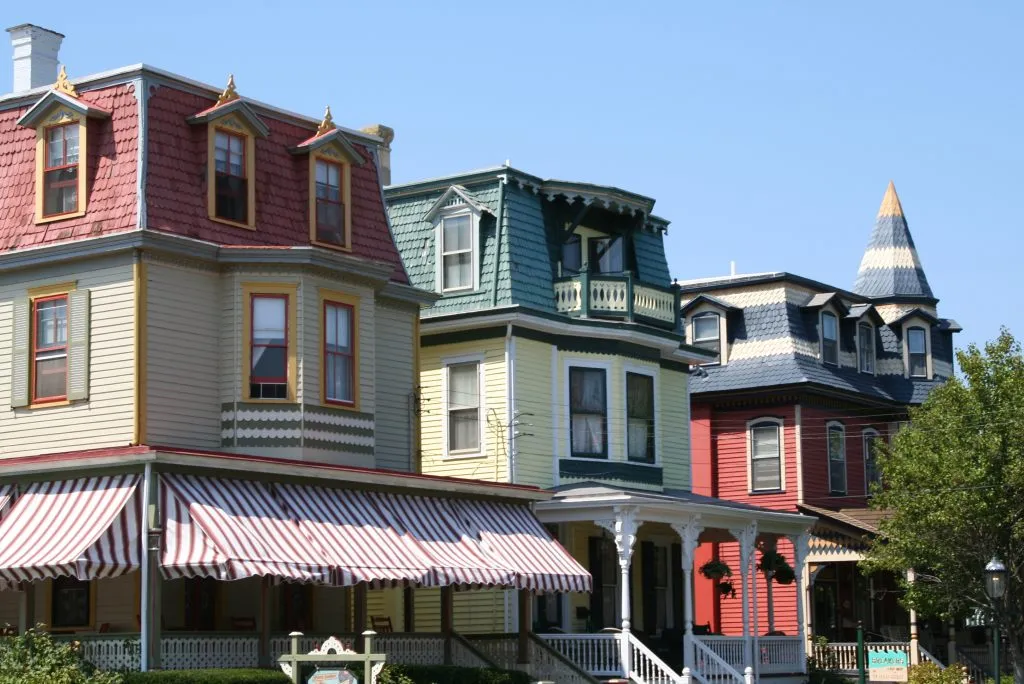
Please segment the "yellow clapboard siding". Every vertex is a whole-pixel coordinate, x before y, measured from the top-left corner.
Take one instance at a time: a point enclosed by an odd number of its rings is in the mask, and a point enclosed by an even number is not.
[[[688,390],[688,376],[681,371],[662,369],[659,393],[659,413],[662,418],[659,422],[660,435],[659,442],[661,448],[665,488],[689,489],[691,485],[690,432],[690,404]]]

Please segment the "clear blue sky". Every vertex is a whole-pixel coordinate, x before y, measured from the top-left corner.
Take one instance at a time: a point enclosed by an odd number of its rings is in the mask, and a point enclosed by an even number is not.
[[[143,3],[136,1],[19,5],[3,13],[7,25],[30,21],[65,33],[61,55],[72,77],[141,61],[219,86],[232,71],[242,94],[317,117],[329,102],[337,121],[354,128],[379,121],[395,127],[394,180],[400,182],[498,164],[505,160],[536,175],[620,186],[657,198],[656,212],[672,221],[667,244],[673,277],[685,278],[724,274],[734,259],[740,272],[784,270],[850,288],[888,180],[894,179],[942,315],[957,319],[965,328],[957,343],[992,339],[1002,323],[1024,338],[1021,283],[1024,90],[1022,86],[1024,3],[991,3],[763,1],[733,2],[431,2]],[[0,92],[10,91],[10,68],[0,70]]]

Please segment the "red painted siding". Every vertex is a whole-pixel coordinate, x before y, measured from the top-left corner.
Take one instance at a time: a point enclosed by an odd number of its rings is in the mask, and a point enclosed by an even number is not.
[[[873,423],[871,418],[859,418],[858,411],[848,409],[804,407],[803,415],[804,503],[827,508],[866,506],[865,473],[863,434],[865,429],[872,428],[886,438],[888,431],[888,423]],[[845,431],[847,496],[835,496],[831,494],[829,483],[829,466],[827,444],[827,425],[832,422],[843,424]],[[861,409],[860,415],[868,415]]]
[[[713,460],[717,481],[716,497],[778,510],[795,511],[797,500],[796,438],[793,406],[784,405],[763,408],[715,412],[712,420]],[[783,433],[784,487],[782,491],[770,493],[751,493],[749,483],[749,462],[747,426],[749,422],[761,418],[783,419]]]
[[[80,93],[81,101],[112,113],[110,119],[89,120],[86,156],[87,202],[85,215],[37,225],[35,219],[35,130],[17,126],[16,121],[28,110],[29,106],[0,112],[0,250],[32,247],[130,230],[136,227],[136,203],[138,124],[138,107],[131,85],[120,85]]]
[[[738,543],[721,543],[719,547],[719,557],[730,566],[733,572],[732,582],[736,591],[736,597],[720,598],[721,632],[728,635],[743,635],[743,620],[739,549]],[[789,635],[797,635],[796,582],[788,585],[773,584],[773,599],[776,631],[782,631]],[[765,578],[762,573],[756,572],[758,612],[757,629],[756,633],[764,635],[768,632],[767,590]],[[786,539],[779,539],[778,550],[792,566],[794,561],[792,544]],[[751,634],[755,633],[752,611],[750,626]],[[705,620],[697,620],[698,624],[704,624]]]

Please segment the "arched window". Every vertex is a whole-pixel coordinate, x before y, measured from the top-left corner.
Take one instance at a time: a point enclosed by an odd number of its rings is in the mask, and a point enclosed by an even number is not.
[[[912,377],[927,377],[927,347],[926,332],[924,328],[920,327],[911,327],[907,329],[907,339],[906,341],[908,352],[909,375]]]
[[[712,363],[720,363],[721,355],[720,322],[720,314],[712,312],[705,312],[692,317],[693,343],[697,347],[712,351],[716,354],[716,359]]]
[[[875,342],[874,329],[869,323],[860,323],[858,326],[858,339],[859,369],[861,372],[874,374],[875,366]]]
[[[828,312],[823,312],[821,316],[822,332],[821,330],[822,359],[825,364],[838,365],[838,320],[834,313]]]
[[[863,430],[862,436],[864,460],[865,466],[865,487],[866,493],[870,494],[872,489],[872,485],[880,485],[881,481],[881,475],[878,469],[875,452],[876,445],[881,438],[879,432],[871,428]]]
[[[751,491],[762,491],[781,490],[783,485],[782,470],[783,466],[782,455],[782,423],[777,419],[758,419],[749,424],[750,482]]]
[[[841,423],[833,422],[827,425],[827,440],[829,475],[830,494],[846,495],[847,491],[846,457],[845,448],[845,428]]]

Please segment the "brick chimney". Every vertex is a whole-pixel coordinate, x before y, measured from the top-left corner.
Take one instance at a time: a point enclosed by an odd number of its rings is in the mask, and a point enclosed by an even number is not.
[[[6,29],[10,36],[13,52],[13,92],[18,93],[53,84],[58,78],[58,52],[64,35],[32,24],[22,24]]]
[[[393,129],[382,124],[374,124],[374,125],[363,127],[362,132],[382,138],[383,142],[379,148],[379,175],[382,186],[387,186],[391,184],[391,145],[395,134]]]

